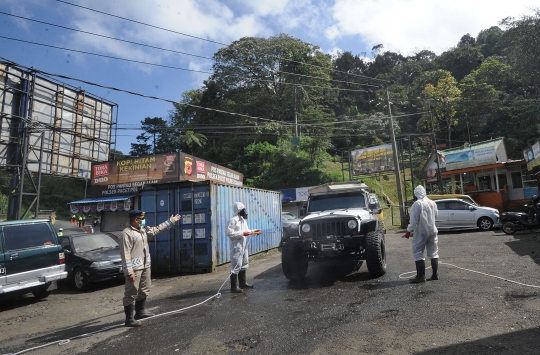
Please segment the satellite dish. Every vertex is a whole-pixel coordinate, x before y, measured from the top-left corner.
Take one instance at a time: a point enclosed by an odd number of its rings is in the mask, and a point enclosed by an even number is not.
[[[465,142],[463,146],[466,148],[470,147],[470,143],[466,142]]]

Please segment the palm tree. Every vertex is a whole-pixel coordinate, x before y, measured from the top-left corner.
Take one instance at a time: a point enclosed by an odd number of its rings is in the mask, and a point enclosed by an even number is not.
[[[197,146],[202,147],[207,141],[207,137],[204,135],[200,133],[196,133],[192,131],[186,131],[179,139],[179,140],[182,145],[186,145],[190,150],[192,155],[193,155],[193,150],[194,146]]]

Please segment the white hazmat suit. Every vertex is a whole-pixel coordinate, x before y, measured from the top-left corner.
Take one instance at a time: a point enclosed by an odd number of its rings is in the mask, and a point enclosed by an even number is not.
[[[249,266],[249,261],[248,252],[246,246],[246,236],[244,236],[244,232],[250,232],[248,225],[246,220],[238,214],[241,210],[245,208],[244,204],[240,202],[235,202],[233,206],[234,213],[235,215],[228,221],[227,230],[227,235],[230,239],[231,267],[231,273],[238,274],[240,270],[246,270]]]
[[[423,186],[420,185],[415,188],[414,193],[417,199],[410,208],[410,223],[407,228],[407,232],[414,232],[412,246],[413,254],[415,262],[417,261],[424,260],[424,249],[427,249],[427,256],[431,259],[438,259],[438,239],[437,235],[438,231],[435,224],[438,211],[436,203],[426,197],[426,192]]]

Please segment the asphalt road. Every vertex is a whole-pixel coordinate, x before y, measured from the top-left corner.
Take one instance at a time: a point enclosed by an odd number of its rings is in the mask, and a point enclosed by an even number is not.
[[[409,284],[405,278],[413,276],[414,264],[411,253],[411,241],[400,237],[403,233],[386,234],[388,271],[382,278],[371,278],[363,264],[358,272],[350,273],[355,265],[339,263],[311,263],[305,283],[291,283],[283,275],[280,264],[281,252],[276,251],[253,258],[247,276],[256,286],[243,294],[230,294],[227,282],[220,297],[180,312],[145,320],[142,327],[133,329],[123,327],[122,282],[112,281],[96,285],[87,293],[76,293],[67,282],[60,283],[58,290],[45,300],[35,301],[32,297],[4,302],[0,306],[0,354],[15,353],[27,349],[97,331],[93,336],[74,339],[64,345],[53,345],[30,351],[24,354],[289,354],[538,354],[540,346],[540,289],[511,282],[540,286],[540,242],[536,233],[526,233],[508,236],[498,230],[490,232],[469,231],[440,233],[440,280],[417,285]],[[156,275],[147,305],[154,313],[163,314],[200,303],[215,294],[228,275],[228,264],[213,273],[196,275]],[[110,325],[116,328],[101,331]]]

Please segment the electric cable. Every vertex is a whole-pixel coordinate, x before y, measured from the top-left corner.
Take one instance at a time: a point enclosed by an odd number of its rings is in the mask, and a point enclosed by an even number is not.
[[[69,48],[62,47],[41,43],[20,39],[0,35],[0,38],[29,44],[78,53],[111,59],[125,61],[140,64],[159,67],[169,69],[193,72],[203,74],[214,75],[215,73],[207,71],[191,69],[161,64],[142,61],[126,58],[118,57],[102,54],[90,52]],[[280,81],[276,82],[276,81],[254,78],[248,78],[240,76],[242,80],[253,81],[268,82],[276,84],[289,85],[293,85],[332,90],[356,92],[369,92],[369,90],[353,89],[349,89],[334,87],[325,87],[306,84],[301,84],[290,82]],[[276,72],[308,78],[320,80],[333,81],[349,84],[366,85],[366,84],[355,83],[343,81],[300,74],[280,71],[276,71]],[[230,74],[221,74],[224,76],[238,79],[240,75]]]
[[[39,23],[42,24],[91,35],[122,42],[159,50],[205,59],[214,61],[214,58],[170,49],[168,49],[151,45],[104,35],[64,26],[25,17],[0,11],[1,14]],[[308,75],[283,71],[279,70],[276,70],[272,73],[277,73],[302,77],[335,82],[346,84],[369,86],[374,87],[378,87],[377,85],[373,85],[353,82],[319,77]],[[251,80],[271,82],[273,81],[254,78],[247,78]],[[55,47],[55,49],[62,49],[68,51],[76,51],[72,49]],[[244,64],[245,67],[252,68],[260,68],[250,65]],[[44,45],[46,44],[31,43],[29,44]],[[122,58],[114,58],[121,60],[129,60]],[[203,72],[214,75],[216,73],[207,72]],[[286,84],[283,82],[279,82],[279,84]],[[225,75],[228,76],[235,76],[233,75]]]
[[[5,60],[13,64],[31,71],[45,75],[53,77],[57,77],[69,80],[72,80],[84,83],[90,85],[116,91],[123,92],[133,95],[167,102],[174,104],[186,106],[210,111],[220,113],[252,119],[279,123],[285,122],[261,117],[252,116],[244,114],[225,111],[224,110],[214,109],[196,105],[185,103],[150,95],[147,95],[128,90],[100,84],[92,82],[82,79],[75,78],[60,74],[56,74],[50,73],[40,70],[34,68],[30,68],[8,60],[6,58],[0,57],[0,59]]]
[[[153,25],[112,14],[80,5],[71,3],[63,0],[55,0],[59,2],[76,7],[82,8],[86,10],[95,12],[127,21],[169,32],[212,43],[217,44],[224,46],[230,46],[227,44],[211,40],[196,36],[191,35],[177,31]],[[358,74],[355,74],[337,70],[335,69],[331,69],[308,63],[293,60],[277,56],[270,56],[281,60],[285,60],[293,63],[305,65],[322,69],[329,70],[336,72],[358,77],[374,80],[386,83],[389,83],[390,81],[382,79],[374,78]]]
[[[466,271],[494,278],[511,283],[513,283],[522,286],[534,288],[540,288],[540,286],[522,283],[517,281],[512,280],[502,277],[470,269],[465,268],[449,263],[441,262],[439,259],[439,265],[447,265]],[[413,272],[408,272],[400,274],[398,277],[401,279],[407,278],[405,277],[401,277],[404,275],[416,273],[416,271],[411,271]],[[432,267],[426,267],[426,270],[430,269]]]

